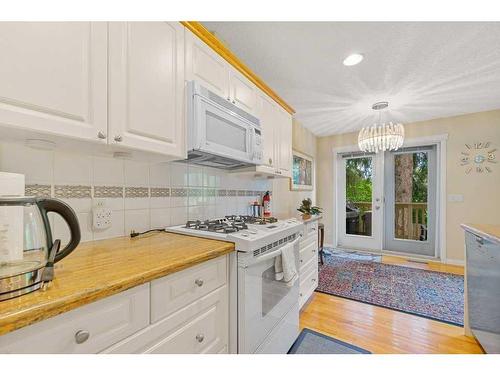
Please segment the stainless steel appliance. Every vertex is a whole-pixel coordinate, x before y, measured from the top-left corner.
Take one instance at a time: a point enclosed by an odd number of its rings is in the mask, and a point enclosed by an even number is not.
[[[59,261],[71,253],[80,242],[80,229],[76,215],[70,206],[60,200],[45,198],[0,196],[0,301],[25,294],[40,288],[43,282],[50,281],[53,276],[53,264]],[[50,212],[58,213],[66,222],[70,230],[71,237],[69,242],[63,249],[59,251],[59,240],[53,240],[48,214]]]
[[[469,322],[472,332],[487,353],[500,353],[500,243],[491,240],[466,231],[465,233],[466,245],[466,269]]]
[[[237,276],[237,353],[286,353],[293,344],[299,333],[299,278],[290,286],[275,280],[274,266],[276,258],[280,256],[282,247],[290,243],[294,248],[296,266],[299,270],[299,239],[303,224],[294,219],[286,220],[278,220],[274,218],[258,218],[250,216],[227,216],[221,219],[198,221],[190,221],[183,225],[168,227],[166,231],[234,242],[237,253],[236,269],[232,270]]]
[[[188,148],[188,163],[229,170],[262,164],[263,155],[260,122],[257,118],[239,108],[230,102],[201,86],[196,81],[188,82],[187,95],[187,116],[188,126],[187,130]]]

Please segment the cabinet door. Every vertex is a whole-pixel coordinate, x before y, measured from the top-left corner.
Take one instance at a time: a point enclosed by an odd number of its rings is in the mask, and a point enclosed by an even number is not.
[[[177,22],[122,22],[109,24],[109,75],[110,79],[109,106],[109,142],[136,149],[154,152],[181,158],[185,158],[184,89],[184,28]]]
[[[280,108],[278,114],[277,126],[279,129],[279,167],[280,175],[284,176],[291,177],[292,151],[292,121],[291,117],[287,112]]]
[[[100,131],[105,135],[107,124],[107,23],[93,22],[0,22],[0,49],[2,56],[0,60],[0,123],[37,132],[105,142],[97,136]]]
[[[198,81],[203,86],[220,96],[229,100],[229,65],[225,60],[191,32],[186,29],[185,32],[186,42],[185,51],[186,81]]]
[[[263,165],[268,167],[275,168],[276,163],[275,152],[275,131],[276,121],[275,108],[271,99],[263,94],[258,95],[259,106],[258,117],[260,118],[263,144]]]
[[[240,108],[249,113],[254,114],[257,112],[257,90],[255,86],[245,77],[240,73],[233,68],[230,68],[230,92],[231,102]]]

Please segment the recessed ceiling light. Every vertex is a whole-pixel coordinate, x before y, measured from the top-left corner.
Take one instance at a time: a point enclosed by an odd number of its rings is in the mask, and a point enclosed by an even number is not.
[[[358,64],[362,61],[364,57],[363,55],[358,53],[355,53],[348,56],[344,59],[343,64],[346,66],[353,66]]]

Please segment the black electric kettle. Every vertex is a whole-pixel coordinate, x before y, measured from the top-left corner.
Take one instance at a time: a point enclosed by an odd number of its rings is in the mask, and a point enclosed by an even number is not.
[[[70,206],[58,199],[29,197],[0,196],[0,301],[28,293],[38,289],[46,282],[51,281],[53,277],[53,265],[71,253],[79,244],[81,237],[80,228],[76,214]],[[48,215],[49,212],[53,212],[61,216],[68,225],[70,232],[70,240],[64,248],[60,249],[60,240],[53,240],[52,232]]]

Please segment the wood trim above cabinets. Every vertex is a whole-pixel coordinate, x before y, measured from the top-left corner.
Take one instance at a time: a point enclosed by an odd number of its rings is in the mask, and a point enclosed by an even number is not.
[[[223,58],[252,82],[260,89],[275,101],[289,113],[293,115],[296,111],[280,97],[259,77],[253,72],[228,48],[214,35],[199,22],[195,21],[181,21],[179,22],[192,32]]]

